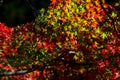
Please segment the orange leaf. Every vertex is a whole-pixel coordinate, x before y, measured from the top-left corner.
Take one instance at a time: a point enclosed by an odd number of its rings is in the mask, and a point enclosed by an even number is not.
[[[66,19],[65,18],[61,18],[61,20],[64,24],[66,21]]]
[[[38,48],[42,48],[42,43],[40,41],[36,47]]]
[[[68,3],[71,3],[71,0],[68,0]]]
[[[56,4],[56,0],[51,0],[51,4],[54,5]]]
[[[72,39],[71,42],[73,45],[77,44],[77,41],[74,39]]]
[[[23,40],[27,40],[29,37],[30,36],[24,36]]]
[[[98,26],[98,22],[92,22],[91,25],[93,28],[97,28]]]

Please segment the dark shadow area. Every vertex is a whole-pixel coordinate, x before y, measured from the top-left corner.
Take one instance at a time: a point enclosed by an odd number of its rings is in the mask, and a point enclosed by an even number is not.
[[[14,26],[26,23],[26,22],[30,22],[34,20],[37,15],[38,15],[39,9],[44,8],[48,8],[49,4],[50,4],[50,0],[3,0],[3,2],[0,7],[0,21],[4,22],[5,24],[11,27]],[[34,6],[34,10],[33,8]]]

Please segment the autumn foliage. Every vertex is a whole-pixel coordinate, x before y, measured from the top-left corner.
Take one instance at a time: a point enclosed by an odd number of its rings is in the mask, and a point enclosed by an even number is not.
[[[48,10],[42,9],[41,8],[40,13],[34,22],[28,23],[12,28],[5,26],[4,23],[0,23],[0,50],[1,60],[0,64],[1,72],[0,74],[2,78],[0,79],[13,79],[30,80],[28,79],[37,80],[57,80],[55,79],[64,80],[103,80],[101,79],[107,80],[111,80],[120,79],[120,35],[119,31],[120,25],[120,13],[116,7],[119,7],[119,0],[116,4],[111,5],[107,3],[103,0],[52,0]]]

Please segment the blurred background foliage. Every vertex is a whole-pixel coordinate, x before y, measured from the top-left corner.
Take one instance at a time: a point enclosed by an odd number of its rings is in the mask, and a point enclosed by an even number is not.
[[[48,9],[46,8],[49,6],[50,2],[50,0],[0,0],[0,21],[4,22],[5,24],[12,27],[17,25],[24,24],[24,23],[33,21],[38,13],[35,11],[39,11],[39,9],[44,8]],[[33,6],[34,8],[34,9],[32,8]]]

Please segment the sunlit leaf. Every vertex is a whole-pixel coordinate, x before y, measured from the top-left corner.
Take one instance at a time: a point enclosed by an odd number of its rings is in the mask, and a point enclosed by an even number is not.
[[[86,31],[88,30],[84,27],[82,27],[82,31]]]
[[[62,48],[62,46],[61,42],[59,42],[57,43],[58,47]]]
[[[92,0],[86,0],[86,2],[90,2]]]
[[[101,31],[99,27],[96,29],[96,33],[100,34],[101,32]]]
[[[107,36],[107,34],[106,33],[102,33],[101,36],[104,40]]]
[[[61,14],[61,12],[59,11],[57,11],[57,16],[60,16]]]
[[[112,12],[111,16],[114,17],[116,17],[118,15],[114,12],[116,11],[112,11]]]
[[[78,56],[75,55],[74,58],[76,60],[78,60]]]

